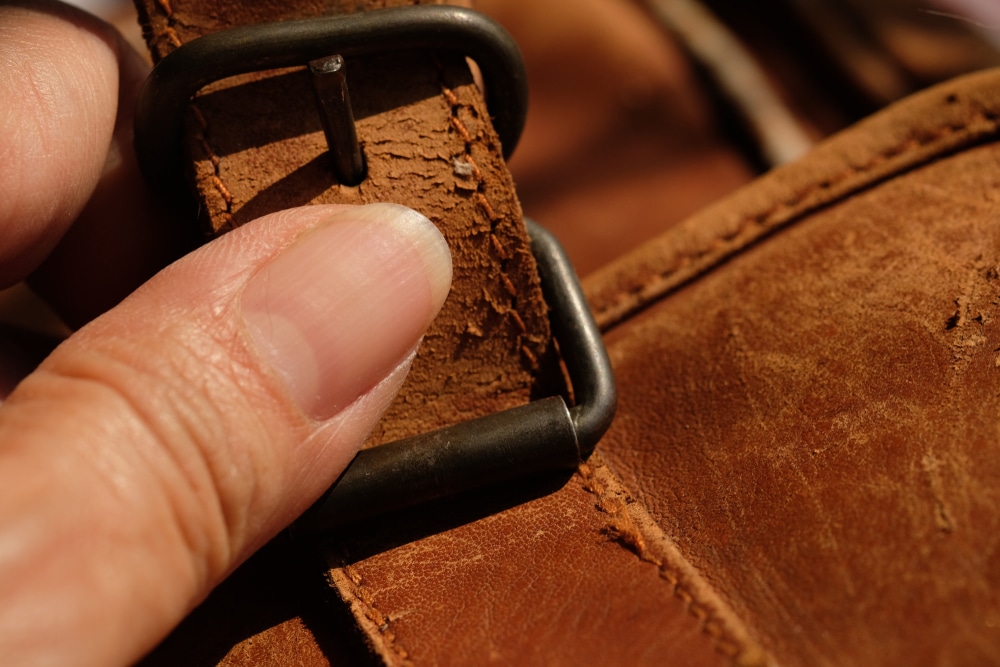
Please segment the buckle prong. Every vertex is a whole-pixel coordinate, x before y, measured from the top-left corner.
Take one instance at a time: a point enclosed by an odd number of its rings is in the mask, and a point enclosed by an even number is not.
[[[346,63],[340,54],[309,61],[309,67],[317,104],[330,153],[333,169],[340,183],[351,186],[361,183],[366,175],[364,158],[357,134],[346,78]]]

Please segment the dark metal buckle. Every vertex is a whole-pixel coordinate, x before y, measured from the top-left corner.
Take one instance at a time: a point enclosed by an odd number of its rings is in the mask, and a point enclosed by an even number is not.
[[[442,498],[547,471],[573,470],[590,455],[611,422],[617,404],[617,389],[606,350],[572,266],[555,237],[530,220],[525,220],[550,313],[551,324],[566,366],[577,404],[570,409],[562,397],[556,396],[360,452],[330,490],[293,525],[293,534],[312,535],[346,524]],[[473,57],[483,72],[489,102],[507,157],[517,144],[526,112],[526,86],[519,51],[507,33],[491,20],[471,10],[442,6],[420,6],[235,29],[196,39],[163,59],[152,72],[141,93],[136,116],[136,151],[146,179],[163,195],[176,197],[184,191],[180,161],[181,120],[185,104],[200,88],[217,79],[251,71],[292,66],[339,53],[357,54],[420,48],[458,50]]]
[[[184,110],[192,96],[205,86],[220,79],[256,71],[305,65],[311,61],[329,58],[332,54],[359,55],[424,49],[457,52],[472,58],[482,70],[489,109],[506,158],[510,157],[520,138],[527,111],[527,84],[523,62],[515,42],[503,28],[482,14],[459,7],[429,5],[386,9],[360,13],[242,27],[207,35],[183,45],[158,62],[140,91],[135,122],[135,145],[141,170],[149,183],[166,198],[181,202],[188,198],[181,153]],[[320,113],[326,127],[330,108],[321,103]]]
[[[617,387],[603,341],[570,261],[554,236],[538,224],[526,219],[533,254],[537,261],[543,293],[550,307],[550,321],[571,381],[577,404],[569,409],[562,397],[554,396],[466,422],[361,451],[330,490],[292,526],[292,535],[320,534],[343,525],[469,491],[548,471],[573,470],[589,456],[610,425],[617,405]]]

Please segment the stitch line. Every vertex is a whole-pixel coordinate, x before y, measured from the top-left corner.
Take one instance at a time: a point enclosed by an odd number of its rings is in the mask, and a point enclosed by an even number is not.
[[[230,191],[223,181],[221,175],[221,160],[213,150],[207,138],[208,132],[208,122],[196,104],[192,101],[191,108],[200,128],[198,136],[199,143],[212,165],[214,173],[211,179],[213,186],[222,199],[225,205],[225,211],[221,214],[225,224],[221,229],[231,229],[236,226],[232,214],[233,197]]]
[[[388,648],[401,660],[403,665],[408,666],[413,664],[407,651],[395,643],[395,634],[391,628],[391,621],[389,617],[375,607],[375,597],[371,590],[364,586],[363,578],[359,571],[353,565],[346,565],[343,569],[348,578],[353,584],[351,591],[352,596],[359,602],[363,610],[365,617],[375,625]]]
[[[647,300],[658,298],[661,294],[650,295],[644,299],[642,295],[656,284],[668,280],[671,276],[695,262],[700,261],[717,251],[720,260],[724,255],[721,250],[753,227],[766,228],[776,223],[777,218],[800,205],[809,197],[820,191],[826,191],[834,188],[850,178],[866,173],[890,160],[902,157],[955,134],[968,130],[973,122],[986,121],[994,126],[989,132],[996,132],[996,121],[1000,113],[981,109],[963,123],[951,123],[923,132],[917,137],[911,137],[901,143],[880,152],[861,165],[849,168],[834,177],[810,184],[783,202],[777,203],[763,211],[748,215],[742,220],[734,231],[723,232],[711,240],[706,248],[679,256],[673,265],[646,278],[641,284],[620,292],[614,300],[595,311],[595,317],[599,319],[624,307],[626,303],[634,299],[639,301],[615,316],[604,326],[610,326],[627,316],[628,312],[645,304]],[[812,208],[806,208],[795,215],[800,216],[806,215]]]
[[[196,139],[212,165],[214,173],[211,179],[213,186],[225,204],[225,210],[222,214],[224,225],[222,229],[235,227],[232,211],[233,198],[231,192],[222,180],[221,173],[221,159],[214,151],[208,139],[208,121],[193,101],[190,106],[200,128]],[[155,0],[155,5],[163,14],[167,20],[167,25],[164,29],[164,34],[174,47],[182,47],[182,42],[172,26],[177,22],[170,0]]]
[[[179,37],[174,28],[176,21],[170,0],[155,0],[155,5],[163,14],[167,20],[167,24],[163,31],[170,44],[176,48],[182,47],[182,42]]]
[[[464,153],[461,159],[471,167],[471,175],[475,181],[475,190],[473,197],[476,206],[490,223],[489,242],[500,260],[500,280],[503,288],[510,298],[510,306],[505,314],[513,320],[517,329],[517,345],[520,352],[531,368],[537,367],[538,357],[522,339],[527,329],[518,311],[517,291],[508,274],[507,266],[512,254],[506,249],[496,233],[500,219],[485,193],[486,180],[472,155],[472,144],[477,141],[483,142],[482,132],[473,137],[459,116],[460,109],[465,106],[454,92],[445,84],[443,68],[440,63],[436,63],[439,68],[441,93],[450,111],[449,123],[464,143]]]
[[[588,463],[583,463],[577,468],[583,483],[583,489],[596,498],[595,509],[606,516],[602,533],[635,554],[642,561],[657,566],[659,577],[671,586],[673,595],[684,603],[686,611],[699,623],[702,632],[709,637],[716,649],[728,658],[738,663],[744,662],[748,652],[743,642],[729,634],[722,621],[714,616],[712,610],[697,600],[694,595],[681,580],[681,573],[661,559],[649,549],[645,538],[627,510],[627,502],[609,492],[604,483],[595,476],[594,468]],[[751,657],[749,662],[757,662]]]

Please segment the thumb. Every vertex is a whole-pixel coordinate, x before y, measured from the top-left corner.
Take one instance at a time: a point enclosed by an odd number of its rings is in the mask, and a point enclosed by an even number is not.
[[[227,573],[312,503],[346,466],[401,384],[418,340],[442,304],[450,285],[451,263],[446,243],[430,221],[404,207],[383,204],[360,207],[312,207],[276,213],[232,232],[168,267],[118,306],[68,339],[0,407],[0,663],[124,665],[144,655]]]

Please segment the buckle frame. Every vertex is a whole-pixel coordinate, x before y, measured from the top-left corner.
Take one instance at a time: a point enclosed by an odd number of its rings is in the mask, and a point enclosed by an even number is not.
[[[554,236],[532,221],[525,219],[545,298],[550,306],[550,320],[578,403],[571,408],[557,395],[487,416],[361,451],[331,488],[290,529],[294,536],[318,535],[338,527],[419,504],[546,471],[573,470],[588,457],[610,425],[617,403],[617,388],[609,358],[572,265]],[[458,50],[474,58],[484,74],[489,105],[507,158],[514,150],[524,125],[527,107],[527,88],[524,67],[515,43],[499,24],[469,9],[444,6],[421,6],[380,10],[365,13],[239,28],[202,37],[177,49],[157,64],[141,91],[135,119],[135,147],[141,169],[149,184],[164,198],[187,201],[180,150],[184,106],[201,87],[221,78],[259,70],[301,65],[332,54],[360,54],[423,48]]]
[[[384,9],[359,13],[240,27],[206,35],[179,47],[156,64],[140,91],[135,118],[134,142],[141,170],[149,184],[167,200],[184,201],[190,199],[184,178],[181,153],[184,110],[191,97],[205,86],[220,79],[262,70],[299,66],[334,54],[359,55],[426,49],[458,52],[474,59],[482,71],[489,111],[501,141],[504,158],[509,158],[518,144],[527,113],[528,91],[524,65],[515,42],[500,25],[473,10],[441,5],[428,5]]]
[[[349,524],[451,496],[548,471],[575,470],[592,452],[611,424],[617,405],[617,388],[612,368],[600,333],[570,261],[555,236],[530,219],[525,219],[545,298],[550,306],[550,321],[572,383],[577,404],[569,409],[561,396],[553,396],[490,415],[360,451],[333,486],[289,528],[293,537],[316,536]]]

